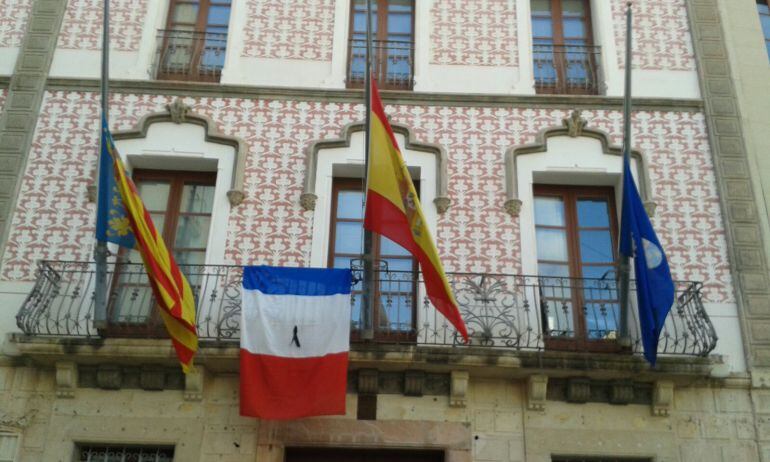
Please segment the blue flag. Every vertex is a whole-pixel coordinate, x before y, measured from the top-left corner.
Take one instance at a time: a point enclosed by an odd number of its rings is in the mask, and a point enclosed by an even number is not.
[[[625,159],[624,164],[622,209],[620,239],[620,253],[634,259],[638,310],[645,358],[654,366],[656,361],[658,341],[666,318],[674,301],[675,289],[666,257],[654,231],[639,194],[631,172],[629,160]]]
[[[98,197],[96,231],[96,239],[101,242],[111,242],[125,248],[135,248],[135,238],[119,193],[115,179],[113,163],[113,157],[118,155],[111,135],[108,128],[106,119],[102,118],[101,136],[103,141],[100,156],[98,187],[99,192]]]

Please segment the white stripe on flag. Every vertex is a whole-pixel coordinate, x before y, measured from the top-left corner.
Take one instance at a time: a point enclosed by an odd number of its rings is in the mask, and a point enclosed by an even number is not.
[[[340,294],[325,296],[279,295],[265,294],[257,290],[244,289],[242,295],[241,338],[241,348],[255,354],[260,354],[291,358],[301,358],[320,357],[329,354],[349,351],[350,299],[350,294]],[[293,335],[295,325],[297,329],[298,348]]]

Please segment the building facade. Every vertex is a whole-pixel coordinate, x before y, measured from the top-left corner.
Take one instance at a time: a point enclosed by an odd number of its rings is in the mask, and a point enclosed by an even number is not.
[[[0,461],[162,460],[197,461],[411,460],[416,461],[770,461],[770,309],[766,139],[768,66],[760,25],[768,18],[760,0],[639,0],[634,3],[632,157],[637,183],[677,281],[677,296],[660,341],[658,366],[653,369],[643,360],[636,314],[621,317],[615,280],[619,218],[626,2],[613,0],[376,0],[373,71],[471,336],[466,346],[426,300],[416,264],[401,248],[384,238],[374,240],[379,265],[374,340],[361,340],[361,287],[353,286],[347,416],[280,422],[238,416],[238,352],[241,266],[254,264],[351,268],[360,273],[364,123],[365,0],[111,0],[110,125],[118,147],[154,219],[195,290],[201,343],[196,372],[183,376],[154,311],[154,304],[136,254],[111,248],[109,311],[102,317],[93,308],[95,192],[100,110],[101,2],[96,0],[0,0],[0,331]]]

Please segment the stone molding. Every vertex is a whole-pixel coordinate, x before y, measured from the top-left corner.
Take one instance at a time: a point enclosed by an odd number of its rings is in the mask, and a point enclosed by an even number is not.
[[[325,102],[364,102],[363,91],[358,89],[324,89],[229,85],[194,82],[119,80],[111,80],[110,87],[112,92],[169,95],[184,97],[216,97],[250,99],[300,100]],[[587,109],[623,109],[623,97],[591,96],[487,94],[442,93],[427,92],[395,91],[388,90],[381,93],[384,102],[392,104],[439,106],[506,107],[516,106],[530,108],[560,108],[569,107]],[[697,99],[650,98],[635,98],[633,102],[635,109],[652,111],[699,112],[703,111],[703,102]],[[99,79],[53,78],[47,81],[47,89],[54,91],[99,91]]]
[[[518,217],[521,209],[522,203],[518,196],[517,158],[523,155],[547,152],[548,148],[548,138],[562,136],[591,138],[600,141],[603,153],[620,157],[623,155],[623,147],[611,145],[608,134],[601,130],[587,127],[588,122],[581,115],[581,111],[575,109],[569,117],[563,119],[562,125],[544,129],[538,133],[535,143],[517,147],[509,147],[505,153],[505,175],[506,199],[503,206],[507,213],[514,217]],[[656,206],[651,197],[652,191],[649,176],[649,168],[646,158],[637,150],[632,149],[631,157],[637,161],[638,168],[640,196],[644,202],[647,213],[653,216]]]
[[[654,383],[652,404],[651,409],[652,415],[659,416],[668,416],[673,407],[674,397],[674,383],[666,380],[659,380]]]
[[[450,407],[466,407],[467,403],[467,394],[469,378],[469,374],[468,371],[452,371],[450,377],[450,396],[449,403]]]
[[[59,0],[33,0],[26,30],[9,84],[6,102],[0,117],[0,256],[4,251],[13,212],[20,185],[20,179],[24,171],[44,94],[47,87],[46,80],[53,57],[67,2]]]
[[[163,112],[148,114],[142,117],[133,129],[122,131],[112,132],[113,139],[120,140],[146,138],[149,128],[153,124],[163,122],[171,122],[177,124],[191,124],[203,127],[205,131],[204,141],[233,147],[235,151],[235,157],[234,168],[231,180],[231,189],[226,193],[231,206],[241,205],[245,197],[244,186],[245,165],[248,147],[245,141],[237,137],[222,134],[218,129],[216,123],[206,116],[192,112],[192,108],[184,103],[181,98],[176,98],[173,103],[167,105],[167,110]]]
[[[300,197],[300,203],[306,212],[314,210],[317,197],[316,190],[316,177],[319,151],[326,149],[343,148],[350,147],[353,133],[364,131],[365,122],[355,122],[345,126],[342,130],[339,138],[312,142],[306,149],[305,174],[303,185],[303,192]],[[413,133],[408,126],[396,123],[391,123],[394,132],[403,135],[406,140],[406,145],[402,148],[432,154],[436,157],[436,195],[434,202],[439,213],[442,214],[448,210],[451,204],[451,200],[448,196],[448,159],[446,150],[440,145],[431,143],[423,143],[416,140]]]
[[[702,94],[704,98],[706,121],[724,222],[730,261],[744,342],[745,352],[749,369],[770,367],[770,337],[766,334],[770,325],[770,281],[762,235],[752,180],[752,169],[749,164],[736,92],[732,78],[719,7],[716,0],[687,0],[688,15],[694,36],[693,41]]]
[[[535,411],[544,411],[545,409],[548,381],[548,375],[537,374],[529,377],[527,383],[527,409]]]
[[[55,365],[55,372],[56,394],[57,398],[74,398],[76,389],[78,385],[78,368],[76,363],[71,361],[58,361]]]

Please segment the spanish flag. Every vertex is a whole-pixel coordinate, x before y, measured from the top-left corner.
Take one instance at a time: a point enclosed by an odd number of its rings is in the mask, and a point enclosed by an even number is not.
[[[133,245],[140,253],[162,318],[169,334],[184,372],[189,372],[198,346],[198,341],[195,323],[195,301],[190,286],[166,247],[162,237],[158,235],[150,216],[141,200],[134,183],[126,174],[125,168],[116,149],[105,119],[102,119],[103,148],[100,166],[100,188],[113,182],[106,179],[110,169],[114,171],[114,188],[100,191],[100,198],[113,196],[113,200],[99,204],[97,224],[97,239],[109,241],[125,246]]]
[[[385,113],[374,78],[371,78],[371,102],[370,151],[364,225],[366,229],[380,234],[392,240],[410,252],[418,261],[422,270],[427,294],[432,303],[455,327],[467,343],[468,338],[467,331],[443,269],[435,246],[426,223],[415,188]]]

